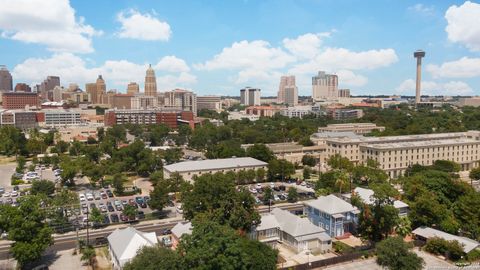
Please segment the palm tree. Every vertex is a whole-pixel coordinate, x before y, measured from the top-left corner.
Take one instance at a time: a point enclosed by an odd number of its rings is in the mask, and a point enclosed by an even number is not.
[[[345,187],[349,184],[349,178],[348,173],[347,173],[343,171],[338,171],[338,173],[336,175],[335,186],[339,188],[340,192],[341,193],[342,193],[342,189]]]
[[[407,236],[411,231],[412,230],[411,226],[411,222],[407,216],[404,216],[400,218],[398,223],[396,227],[395,228],[395,232],[399,235],[403,237]]]

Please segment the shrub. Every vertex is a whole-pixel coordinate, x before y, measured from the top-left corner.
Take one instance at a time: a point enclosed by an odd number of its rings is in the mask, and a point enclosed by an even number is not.
[[[353,252],[354,250],[353,248],[342,242],[338,241],[333,243],[333,247],[335,251],[335,252],[343,254],[347,254]]]
[[[455,240],[456,241],[448,241],[444,239],[436,237],[428,239],[427,243],[425,246],[425,250],[431,253],[439,255],[443,255],[450,259],[454,261],[459,260],[464,254],[463,248],[459,242]]]

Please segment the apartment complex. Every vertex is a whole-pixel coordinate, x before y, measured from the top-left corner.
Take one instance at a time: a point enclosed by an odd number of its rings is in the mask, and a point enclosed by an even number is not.
[[[2,94],[2,100],[3,108],[6,109],[25,109],[25,107],[40,107],[40,101],[39,97],[37,93],[19,92],[6,92]]]
[[[131,109],[132,107],[132,101],[133,95],[131,94],[116,94],[111,97],[111,104],[110,104],[112,108],[127,109]]]
[[[350,98],[350,89],[339,89],[338,92],[338,97],[341,98]]]
[[[166,91],[164,94],[164,107],[167,108],[175,109],[192,112],[195,116],[197,113],[197,98],[196,94],[191,91],[180,89],[175,89],[170,91]]]
[[[327,108],[326,112],[327,116],[332,118],[336,120],[340,120],[357,119],[363,117],[363,110],[359,109],[340,109],[334,108],[336,109],[331,109]]]
[[[213,174],[219,172],[225,173],[230,171],[237,172],[244,170],[256,170],[261,168],[266,170],[268,163],[249,157],[240,157],[238,158],[233,158],[217,159],[194,161],[186,161],[172,164],[164,166],[164,175],[165,179],[170,178],[172,173],[177,173],[181,175],[184,179],[188,181],[192,181],[195,176],[200,176],[208,173]]]
[[[327,74],[323,71],[319,71],[317,76],[312,77],[312,96],[313,100],[320,100],[327,99],[325,100],[337,99],[339,95],[338,92],[338,76],[331,74]]]
[[[194,117],[192,112],[186,111],[162,109],[134,110],[134,109],[129,110],[112,109],[105,111],[105,122],[104,120],[106,126],[112,126],[116,124],[125,124],[129,123],[136,124],[143,124],[147,125],[152,124],[165,124],[172,128],[177,128],[180,123],[188,124],[192,125],[193,123]]]
[[[330,124],[325,127],[319,127],[318,130],[319,133],[326,132],[352,132],[356,134],[366,134],[370,133],[375,130],[381,131],[385,131],[385,127],[381,126],[377,126],[376,124],[372,123],[345,123],[343,124]]]
[[[203,109],[213,110],[214,111],[219,112],[222,110],[221,97],[219,96],[198,96],[196,97],[197,103],[197,110],[199,111]]]
[[[281,110],[279,107],[265,106],[250,106],[245,109],[246,113],[247,114],[252,115],[256,115],[262,117],[271,117],[273,116]]]
[[[49,127],[62,126],[74,125],[78,125],[82,123],[81,118],[81,114],[79,110],[60,110],[53,109],[49,110],[45,110],[38,113],[43,115],[43,117],[42,117],[45,121],[45,125]]]
[[[281,115],[286,116],[290,118],[294,118],[294,117],[298,118],[302,118],[307,115],[317,114],[320,112],[318,107],[314,107],[307,105],[303,106],[299,106],[289,107],[281,110]]]
[[[240,90],[240,103],[241,105],[250,106],[257,106],[261,104],[260,95],[261,97],[261,90],[257,88],[246,87],[246,88]]]
[[[469,131],[467,132],[412,135],[380,137],[344,136],[326,139],[327,151],[327,156],[339,154],[355,163],[364,163],[369,159],[376,160],[379,164],[380,168],[386,171],[393,178],[403,175],[408,167],[415,164],[418,164],[426,166],[431,165],[437,160],[450,160],[460,164],[462,170],[469,170],[479,166],[480,131]]]
[[[137,94],[132,97],[131,98],[131,109],[153,109],[158,107],[158,98],[153,96],[146,96],[139,94]]]

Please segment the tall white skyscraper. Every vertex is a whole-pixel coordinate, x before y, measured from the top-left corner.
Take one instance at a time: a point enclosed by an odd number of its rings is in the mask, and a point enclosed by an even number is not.
[[[312,77],[312,96],[313,100],[320,100],[324,99],[328,100],[337,99],[338,97],[338,76],[331,74],[327,74],[323,71],[319,71],[317,76]]]
[[[261,90],[256,88],[246,87],[245,88],[240,90],[240,102],[242,105],[249,106],[257,106],[261,104],[260,97]]]

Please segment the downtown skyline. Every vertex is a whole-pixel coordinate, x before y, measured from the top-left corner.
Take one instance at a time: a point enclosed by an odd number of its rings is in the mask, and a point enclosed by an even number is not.
[[[158,91],[170,90],[176,87],[191,89],[201,95],[209,94],[238,95],[240,89],[246,86],[261,88],[263,96],[276,96],[281,75],[295,75],[300,95],[312,95],[311,78],[320,70],[339,75],[339,88],[350,88],[353,95],[378,94],[415,95],[415,60],[412,53],[419,48],[426,51],[423,67],[422,94],[467,95],[480,95],[480,22],[480,5],[474,2],[398,1],[375,1],[375,5],[360,5],[352,1],[239,1],[178,4],[167,2],[153,3],[145,1],[69,1],[59,0],[37,1],[15,1],[1,0],[0,5],[0,38],[1,62],[12,72],[14,83],[25,82],[31,85],[43,81],[48,75],[61,76],[62,86],[77,82],[84,91],[85,83],[93,81],[100,73],[105,80],[108,88],[125,92],[129,82],[137,82],[143,90],[145,71],[150,63],[156,74]]]

